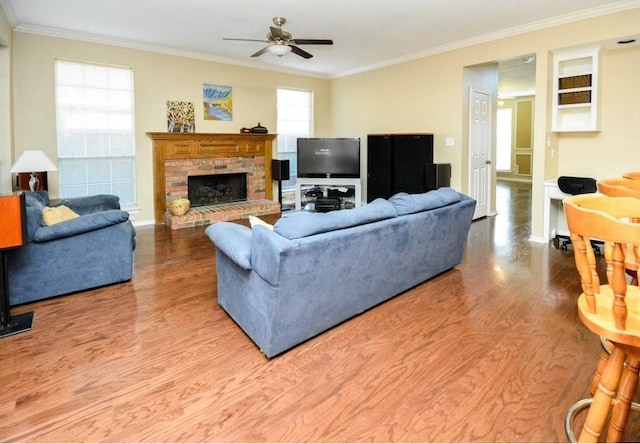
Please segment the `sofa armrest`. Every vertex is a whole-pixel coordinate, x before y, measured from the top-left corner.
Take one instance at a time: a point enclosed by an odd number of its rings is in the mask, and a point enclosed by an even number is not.
[[[129,217],[129,213],[121,210],[109,210],[90,214],[82,215],[76,218],[72,219],[48,226],[43,226],[37,229],[33,237],[33,242],[44,242],[76,235],[96,230],[113,225],[128,221]]]
[[[120,210],[119,196],[102,194],[100,195],[95,195],[82,197],[68,198],[62,199],[58,202],[56,202],[55,206],[64,205],[80,215],[84,215],[102,211],[115,210]]]
[[[206,228],[205,233],[218,249],[220,250],[242,268],[248,270],[252,270],[251,257],[251,246],[252,230],[244,226],[235,223],[225,222],[219,222],[213,224]]]
[[[293,253],[295,246],[294,242],[286,238],[263,226],[257,226],[253,227],[253,235],[251,243],[251,258],[254,271],[263,279],[273,286],[279,285],[281,280],[282,262],[287,256]]]

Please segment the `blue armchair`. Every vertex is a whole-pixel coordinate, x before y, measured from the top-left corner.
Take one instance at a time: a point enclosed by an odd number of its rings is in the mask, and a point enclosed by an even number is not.
[[[10,305],[16,305],[124,281],[131,280],[133,265],[133,252],[135,248],[135,230],[131,223],[127,212],[121,210],[118,196],[102,195],[64,199],[52,204],[46,191],[34,192],[25,192],[27,219],[27,238],[24,246],[6,252],[7,271]],[[44,223],[43,208],[65,205],[79,216],[49,226]]]

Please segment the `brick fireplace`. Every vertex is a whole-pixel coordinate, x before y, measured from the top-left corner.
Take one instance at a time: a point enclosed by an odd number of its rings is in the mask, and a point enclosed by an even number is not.
[[[280,212],[280,205],[272,200],[272,192],[271,169],[266,167],[271,164],[272,142],[275,135],[269,134],[214,134],[192,133],[147,133],[153,141],[155,222],[159,224],[164,223],[172,229],[176,229],[208,224],[219,221],[238,219],[254,215],[276,214]],[[198,176],[221,175],[238,174],[246,175],[246,200],[240,201],[216,203],[202,206],[193,206],[188,213],[182,216],[175,216],[166,211],[167,202],[182,197],[188,197],[188,176]]]

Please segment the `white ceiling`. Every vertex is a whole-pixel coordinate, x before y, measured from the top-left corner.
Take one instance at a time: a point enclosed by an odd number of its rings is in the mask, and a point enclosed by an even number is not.
[[[1,5],[14,30],[104,43],[270,69],[289,71],[320,77],[338,77],[473,44],[572,21],[639,7],[639,0],[311,0],[0,0]],[[255,59],[249,56],[266,45],[258,42],[223,41],[223,37],[265,39],[273,18],[278,16],[286,17],[287,21],[283,28],[299,39],[333,39],[334,46],[301,46],[315,56],[309,60],[292,54],[280,57],[267,53]]]

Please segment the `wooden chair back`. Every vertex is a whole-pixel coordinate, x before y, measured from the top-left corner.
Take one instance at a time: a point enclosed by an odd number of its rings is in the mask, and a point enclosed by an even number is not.
[[[629,310],[627,297],[628,289],[625,273],[625,262],[632,263],[637,267],[637,257],[626,246],[640,246],[640,224],[632,222],[640,214],[640,199],[625,197],[611,197],[600,194],[586,194],[569,197],[563,200],[567,222],[574,249],[575,259],[589,313],[595,315],[593,319],[580,318],[595,332],[610,339],[640,347],[640,327],[635,321],[636,314],[640,321],[640,301],[634,301],[632,331],[627,331]],[[604,306],[598,299],[601,293],[601,283],[596,268],[596,258],[591,244],[592,240],[604,241],[604,254],[606,266],[607,291],[612,292],[611,306]],[[628,332],[635,336],[637,330],[638,336],[628,339]],[[619,338],[615,330],[620,330]],[[637,287],[634,293],[638,294]]]
[[[598,191],[603,194],[614,197],[629,197],[640,198],[640,180],[624,177],[619,178],[612,178],[600,180],[597,183]]]
[[[623,178],[611,178],[598,181],[598,191],[603,194],[613,197],[632,197],[640,200],[640,179],[640,173],[627,173]],[[634,264],[637,264],[640,253],[638,247],[627,246],[628,253],[627,258],[633,253],[636,257],[635,259],[627,259],[627,272],[634,278],[634,283],[637,283],[638,266]],[[635,223],[640,223],[640,215],[631,219]]]

